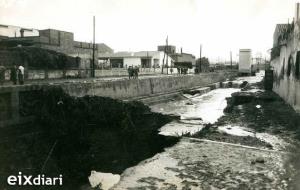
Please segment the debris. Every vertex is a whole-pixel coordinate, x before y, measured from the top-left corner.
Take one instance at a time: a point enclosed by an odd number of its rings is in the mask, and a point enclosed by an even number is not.
[[[251,160],[251,164],[253,164],[253,165],[257,163],[264,164],[265,163],[265,159],[262,157],[258,157],[254,160]]]
[[[116,175],[111,173],[102,173],[94,171],[91,171],[91,175],[88,178],[90,183],[93,188],[98,187],[98,186],[102,188],[100,189],[106,190],[110,189],[112,187],[120,181],[120,175]]]

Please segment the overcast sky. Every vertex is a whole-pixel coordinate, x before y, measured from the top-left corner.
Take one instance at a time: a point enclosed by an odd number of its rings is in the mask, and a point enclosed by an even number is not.
[[[287,23],[289,18],[291,22],[294,15],[295,0],[0,0],[0,24],[14,25],[31,28],[42,29],[50,28],[74,32],[75,40],[85,41],[88,42],[92,41],[92,16],[96,15],[96,42],[104,42],[116,51],[127,51],[156,50],[157,45],[164,44],[167,34],[169,37],[169,44],[176,45],[178,50],[182,47],[184,52],[191,53],[199,57],[199,49],[200,43],[203,44],[203,51],[202,55],[208,57],[213,60],[229,60],[230,51],[233,51],[233,58],[236,60],[239,48],[251,48],[255,55],[257,51],[266,54],[267,50],[271,48],[273,39],[272,38],[276,23]]]

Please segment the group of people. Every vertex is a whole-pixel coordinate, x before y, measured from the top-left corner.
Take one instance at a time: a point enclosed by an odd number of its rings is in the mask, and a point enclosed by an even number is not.
[[[178,75],[179,74],[187,74],[188,72],[188,68],[177,68]]]
[[[23,66],[21,65],[17,67],[15,64],[11,69],[10,78],[10,79],[13,83],[15,85],[17,84],[17,80],[21,86],[22,85],[24,84],[24,70],[25,70]]]
[[[21,85],[25,84],[24,83],[24,70],[25,70],[23,66],[22,65],[18,66],[14,65],[10,70],[10,79],[13,83],[15,86],[17,83],[17,82]],[[5,74],[6,68],[4,66],[0,66],[0,84],[3,85],[5,80]]]
[[[136,67],[130,66],[128,68],[128,75],[130,80],[132,78],[137,79],[138,78],[139,68],[140,67],[134,66]]]

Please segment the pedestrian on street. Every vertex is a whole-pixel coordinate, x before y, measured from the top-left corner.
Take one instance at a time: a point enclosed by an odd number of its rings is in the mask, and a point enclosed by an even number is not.
[[[136,66],[135,65],[134,72],[134,78],[138,79],[136,78],[138,78],[139,68]]]
[[[15,86],[17,83],[17,72],[18,70],[16,65],[14,63],[13,66],[11,69],[10,75],[10,79],[13,83]]]
[[[130,80],[133,76],[133,70],[132,66],[129,66],[128,69],[128,74]]]
[[[0,65],[0,85],[3,85],[5,80],[5,67]]]
[[[18,76],[19,84],[22,85],[24,84],[24,68],[21,64],[18,68]]]

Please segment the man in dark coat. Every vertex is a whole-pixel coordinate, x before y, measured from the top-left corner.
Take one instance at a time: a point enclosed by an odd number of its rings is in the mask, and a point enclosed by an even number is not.
[[[16,65],[15,65],[11,68],[10,79],[13,83],[15,86],[17,83],[17,70],[18,70]]]

